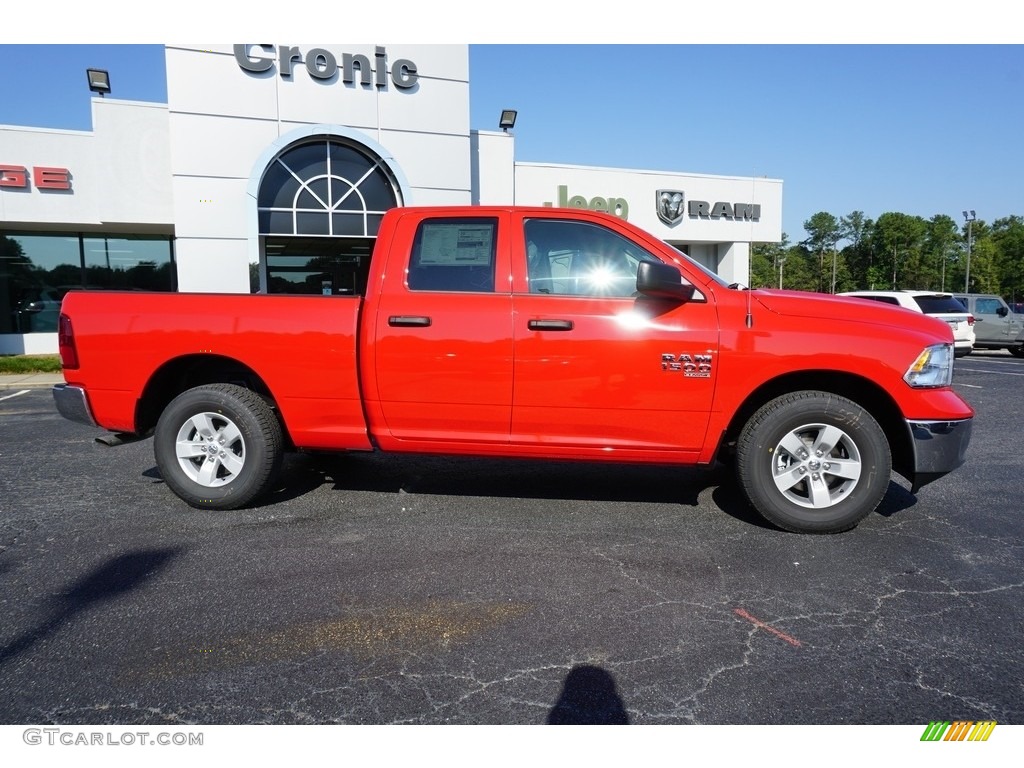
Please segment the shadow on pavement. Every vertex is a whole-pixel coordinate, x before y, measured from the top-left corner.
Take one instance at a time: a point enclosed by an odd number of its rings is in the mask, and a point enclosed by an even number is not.
[[[484,497],[678,504],[697,508],[700,494],[710,488],[714,504],[724,513],[745,524],[768,530],[782,531],[762,517],[748,504],[730,467],[720,464],[709,467],[677,466],[489,458],[361,453],[301,453],[288,455],[275,489],[253,504],[252,508],[268,507],[303,496],[328,483],[338,492],[350,491]],[[893,479],[876,513],[888,518],[916,504],[916,497]],[[142,474],[161,483],[159,471],[154,466]]]
[[[166,566],[168,562],[180,553],[180,549],[151,549],[116,557],[79,579],[64,592],[51,598],[49,615],[33,629],[23,633],[0,649],[0,664],[4,664],[60,630],[78,614],[94,606],[113,599],[125,593],[140,587]]]
[[[551,725],[630,725],[629,717],[612,675],[600,667],[591,665],[579,665],[570,671],[563,684],[563,688],[558,700],[548,715],[547,723]]]
[[[698,506],[698,495],[706,489],[731,480],[731,474],[722,467],[700,469],[688,466],[638,465],[585,462],[396,455],[392,454],[311,454],[290,457],[282,477],[280,490],[266,498],[266,503],[274,503],[282,492],[284,499],[329,482],[335,490],[515,498],[655,502]]]

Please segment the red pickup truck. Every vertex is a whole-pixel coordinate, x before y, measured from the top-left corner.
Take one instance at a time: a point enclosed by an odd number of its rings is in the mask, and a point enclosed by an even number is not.
[[[286,450],[380,451],[685,465],[733,464],[748,500],[766,519],[789,531],[829,533],[851,529],[880,503],[894,469],[909,480],[914,491],[963,464],[974,411],[951,387],[954,355],[950,328],[936,319],[858,300],[728,285],[682,253],[624,220],[599,212],[538,207],[409,207],[386,212],[371,256],[343,263],[329,284],[348,286],[342,295],[239,295],[71,292],[63,299],[58,338],[66,383],[53,389],[57,408],[66,418],[138,437],[153,434],[156,463],[167,485],[186,502],[199,508],[234,509],[251,503],[273,483]],[[309,267],[318,290],[322,276]]]

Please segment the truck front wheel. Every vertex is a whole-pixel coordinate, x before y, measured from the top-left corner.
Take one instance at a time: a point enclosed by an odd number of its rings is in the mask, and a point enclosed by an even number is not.
[[[887,489],[891,471],[891,453],[883,430],[868,412],[848,399],[826,392],[804,391],[787,394],[767,403],[754,414],[743,428],[737,444],[737,472],[742,487],[749,501],[763,517],[783,529],[803,533],[836,533],[853,528],[879,504]]]
[[[163,479],[175,494],[193,507],[211,509],[234,509],[244,506],[264,492],[277,475],[283,458],[283,435],[280,423],[269,405],[257,394],[242,387],[226,384],[214,384],[194,388],[179,395],[163,411],[155,428],[154,449],[157,465]]]

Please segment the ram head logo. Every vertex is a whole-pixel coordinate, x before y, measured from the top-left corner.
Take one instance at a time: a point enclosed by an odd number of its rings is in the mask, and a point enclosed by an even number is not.
[[[683,218],[684,212],[684,192],[677,190],[664,190],[656,190],[656,209],[659,218],[669,226],[674,226]]]

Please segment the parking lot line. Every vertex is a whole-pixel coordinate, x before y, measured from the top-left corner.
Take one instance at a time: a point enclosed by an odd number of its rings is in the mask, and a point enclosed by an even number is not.
[[[756,626],[765,630],[786,642],[795,647],[802,647],[802,643],[795,638],[773,627],[754,617],[745,610],[741,608],[736,608],[733,612],[739,617],[749,621]]]
[[[982,373],[1017,376],[1024,376],[1024,373],[1011,372],[1005,371],[998,371],[970,368],[962,368],[961,370],[973,373]]]

